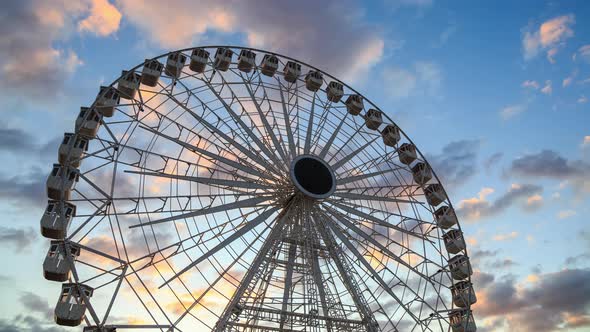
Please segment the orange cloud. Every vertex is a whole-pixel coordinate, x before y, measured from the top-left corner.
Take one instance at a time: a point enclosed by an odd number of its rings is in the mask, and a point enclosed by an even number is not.
[[[122,15],[115,6],[114,6],[106,0],[92,0],[92,4],[89,16],[78,23],[78,29],[81,31],[91,32],[98,36],[104,37],[116,32],[119,28]]]

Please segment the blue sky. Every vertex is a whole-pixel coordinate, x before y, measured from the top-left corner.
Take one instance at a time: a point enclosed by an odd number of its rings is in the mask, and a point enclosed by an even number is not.
[[[72,131],[79,106],[91,104],[100,86],[116,80],[121,71],[167,51],[201,45],[242,45],[275,51],[305,61],[338,76],[388,112],[433,164],[459,212],[476,270],[475,283],[480,300],[475,309],[480,331],[590,331],[590,233],[586,216],[590,213],[590,28],[590,3],[586,1],[492,1],[383,0],[366,3],[358,1],[300,1],[287,4],[264,0],[232,2],[188,1],[85,0],[80,2],[31,0],[0,4],[0,81],[3,119],[0,123],[0,154],[4,162],[0,174],[0,205],[5,216],[0,221],[0,247],[5,253],[5,268],[1,273],[0,331],[27,330],[51,331],[47,313],[57,297],[57,289],[48,287],[41,274],[41,263],[48,244],[38,233],[38,222],[43,209],[44,181],[57,154],[57,145],[64,131]],[[575,305],[561,305],[558,295],[570,296]]]

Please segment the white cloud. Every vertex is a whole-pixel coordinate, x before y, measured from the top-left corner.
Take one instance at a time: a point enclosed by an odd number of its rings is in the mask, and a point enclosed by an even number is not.
[[[119,27],[122,15],[115,6],[114,6],[107,0],[92,0],[92,3],[89,16],[82,20],[78,24],[78,29],[81,31],[86,31],[102,37],[107,36],[117,31]]]
[[[384,41],[378,28],[371,25],[357,8],[357,3],[352,1],[325,1],[305,0],[297,2],[280,2],[268,0],[251,0],[235,1],[228,5],[215,0],[194,1],[188,0],[173,0],[169,1],[151,0],[118,0],[117,3],[127,20],[138,28],[146,40],[165,48],[180,48],[198,44],[201,39],[206,38],[209,31],[242,34],[249,46],[267,49],[288,55],[316,66],[336,76],[346,80],[360,80],[372,66],[383,57]]]
[[[586,45],[585,45],[579,48],[578,53],[582,58],[583,59],[589,62],[590,62],[590,44]]]
[[[585,146],[590,146],[590,135],[587,135],[586,137],[585,135],[583,141],[582,146],[587,147]]]
[[[408,97],[412,95],[421,95],[435,97],[439,95],[442,82],[442,72],[439,66],[435,62],[421,61],[416,61],[411,69],[407,69],[395,67],[387,67],[382,70],[382,78],[385,84],[384,85],[387,89],[387,95],[391,98],[396,99],[400,99]]]
[[[551,80],[547,80],[545,83],[545,85],[541,90],[542,93],[550,95],[551,93],[552,95],[552,82]]]
[[[534,80],[525,80],[521,85],[522,87],[527,88],[531,88],[537,90],[539,87],[539,83]]]
[[[559,219],[564,219],[572,217],[576,215],[576,211],[572,210],[563,210],[558,212],[557,217]]]
[[[500,110],[500,116],[505,120],[507,120],[523,112],[527,109],[525,105],[510,105],[505,107]]]
[[[549,61],[554,62],[554,57],[558,51],[559,47],[563,46],[566,39],[573,37],[574,33],[572,27],[575,23],[575,18],[573,14],[569,14],[553,18],[544,22],[536,29],[524,29],[522,43],[524,60],[529,60],[537,56],[542,51],[547,50],[547,57]]]
[[[588,102],[587,96],[586,98],[583,94],[582,96],[579,97],[577,101],[578,103],[583,104]]]

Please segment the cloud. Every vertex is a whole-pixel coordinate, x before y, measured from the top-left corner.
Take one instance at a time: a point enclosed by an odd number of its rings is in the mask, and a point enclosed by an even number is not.
[[[436,63],[427,61],[418,61],[413,63],[411,68],[407,69],[391,66],[383,68],[382,75],[384,85],[387,89],[386,93],[389,98],[396,99],[401,99],[417,95],[435,97],[439,95],[442,82],[442,71]]]
[[[573,80],[573,78],[574,77],[570,76],[566,78],[562,81],[562,86],[565,87],[569,87],[567,86],[571,85],[571,84]]]
[[[536,29],[524,29],[522,42],[523,52],[523,56],[525,60],[529,60],[537,56],[542,51],[547,50],[547,56],[550,61],[554,61],[554,57],[560,47],[564,44],[566,39],[573,37],[574,33],[572,27],[575,23],[575,18],[573,14],[559,16],[544,22]]]
[[[541,90],[541,92],[548,95],[552,94],[552,84],[551,80],[547,80],[545,83],[545,85]]]
[[[557,213],[557,218],[560,219],[565,219],[570,218],[576,215],[576,211],[572,210],[562,210]]]
[[[527,154],[512,161],[511,165],[506,175],[513,175],[531,178],[544,178],[560,180],[561,181],[566,180],[573,186],[577,193],[590,193],[590,164],[583,160],[569,160],[563,157],[556,152],[551,150],[543,150],[537,153]]]
[[[4,124],[0,124],[0,151],[20,152],[35,148],[33,137],[20,128],[7,128]]]
[[[502,234],[498,234],[492,237],[494,238],[491,238],[495,241],[504,241],[516,239],[519,235],[519,233],[515,231],[511,231],[513,232]]]
[[[585,135],[587,136],[584,136],[582,144],[583,147],[590,146],[590,135]]]
[[[499,162],[500,162],[503,156],[503,153],[499,152],[493,154],[484,161],[484,168],[485,166],[486,170],[489,170]]]
[[[28,291],[26,292],[22,292],[19,298],[19,302],[23,305],[25,309],[24,313],[16,315],[12,319],[0,318],[0,332],[18,332],[22,331],[41,332],[66,332],[67,330],[56,325],[53,320],[53,314],[54,308],[50,306],[46,300],[38,295]]]
[[[538,281],[530,283],[528,287],[518,284],[512,277],[505,278],[488,283],[482,292],[478,293],[478,300],[474,309],[480,318],[503,318],[511,331],[520,332],[534,331],[545,332],[556,330],[564,325],[589,326],[587,309],[590,304],[590,283],[586,282],[590,277],[590,269],[567,269],[557,272],[538,275]]]
[[[297,2],[279,2],[268,0],[248,0],[223,3],[213,0],[195,2],[186,0],[162,1],[118,0],[116,3],[127,20],[138,28],[146,40],[168,49],[184,47],[196,44],[210,32],[235,33],[243,35],[250,46],[267,49],[285,54],[317,66],[332,74],[351,80],[357,79],[366,73],[368,69],[380,60],[383,54],[384,41],[378,28],[365,19],[356,2],[352,1],[321,1],[305,0]]]
[[[54,308],[50,306],[47,300],[34,293],[27,291],[21,293],[21,295],[19,299],[23,306],[31,312],[38,313],[46,317],[50,320],[53,318]]]
[[[83,32],[90,32],[102,37],[107,36],[117,31],[119,27],[122,15],[115,6],[114,6],[107,0],[92,0],[92,4],[89,16],[82,20],[78,24],[78,29]]]
[[[535,90],[537,90],[539,87],[539,83],[534,80],[525,80],[521,85],[522,87],[527,88],[531,88]]]
[[[580,57],[586,61],[590,62],[590,44],[586,45],[585,45],[579,48],[578,53]]]
[[[586,97],[582,95],[580,98],[578,98],[577,102],[581,104],[587,103],[588,101],[587,97]]]
[[[456,186],[466,182],[477,172],[477,156],[481,143],[479,140],[461,140],[451,142],[444,146],[440,154],[426,156],[428,160],[437,174],[445,185]]]
[[[500,110],[500,116],[505,120],[507,120],[525,111],[526,111],[527,107],[524,105],[510,105],[505,107]]]
[[[82,63],[77,54],[71,50],[56,47],[54,42],[66,38],[68,27],[72,18],[80,15],[85,9],[83,2],[53,0],[40,2],[40,1],[25,0],[3,2],[2,11],[2,20],[0,20],[0,68],[0,86],[6,90],[34,97],[41,97],[46,98],[55,97],[61,89],[66,78]]]
[[[39,168],[35,167],[29,170],[28,173],[19,175],[0,175],[0,197],[6,202],[12,202],[15,206],[24,207],[30,209],[31,205],[40,206],[46,201],[45,190],[46,180],[50,170],[44,171]]]
[[[37,233],[31,228],[24,228],[26,229],[0,226],[0,245],[12,247],[15,253],[21,253],[29,248],[33,244],[37,237]]]
[[[529,184],[512,184],[512,186],[503,194],[491,202],[486,198],[494,192],[494,188],[483,188],[478,194],[478,196],[459,201],[457,213],[462,217],[472,221],[491,216],[497,215],[514,205],[520,203],[522,210],[529,211],[539,207],[539,205],[532,207],[529,204],[529,198],[542,192],[543,188],[537,185]]]

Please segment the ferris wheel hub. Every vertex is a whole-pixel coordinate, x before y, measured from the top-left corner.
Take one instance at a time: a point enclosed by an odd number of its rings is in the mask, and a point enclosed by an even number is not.
[[[308,197],[316,199],[323,199],[328,197],[335,191],[336,185],[336,178],[332,169],[328,163],[314,155],[309,155],[300,155],[293,160],[290,167],[290,177],[296,189]]]

